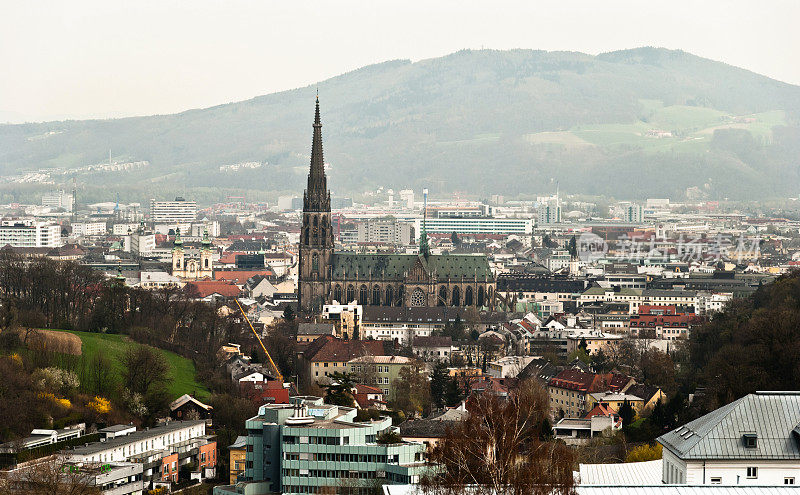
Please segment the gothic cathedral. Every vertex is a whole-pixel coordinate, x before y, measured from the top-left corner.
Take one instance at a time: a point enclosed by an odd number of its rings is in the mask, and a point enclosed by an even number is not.
[[[420,254],[362,254],[334,252],[334,236],[331,226],[331,203],[324,166],[322,136],[319,102],[317,97],[313,133],[310,170],[305,193],[299,251],[299,269],[298,292],[300,309],[305,312],[319,312],[324,304],[357,302],[362,305],[409,307],[443,306],[486,307],[491,305],[496,285],[486,256],[435,254],[429,252],[424,227],[420,239]]]

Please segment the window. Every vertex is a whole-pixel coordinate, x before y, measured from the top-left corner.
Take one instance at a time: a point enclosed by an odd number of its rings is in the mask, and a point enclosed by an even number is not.
[[[787,477],[785,478],[784,479],[784,485],[794,485],[795,483],[795,478],[793,477]]]
[[[747,467],[747,478],[752,479],[754,479],[758,477],[758,468],[756,467]]]
[[[425,293],[420,289],[418,288],[414,290],[411,296],[411,300],[410,302],[412,307],[425,307]]]

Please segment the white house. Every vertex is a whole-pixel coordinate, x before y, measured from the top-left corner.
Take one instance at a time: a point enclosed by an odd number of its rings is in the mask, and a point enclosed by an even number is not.
[[[707,485],[711,484],[764,486],[793,485],[800,483],[800,391],[787,392],[767,391],[748,395],[684,425],[661,436],[657,440],[663,447],[662,483],[669,484]]]

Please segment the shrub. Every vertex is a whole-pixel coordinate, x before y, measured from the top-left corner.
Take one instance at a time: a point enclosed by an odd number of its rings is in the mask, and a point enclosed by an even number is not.
[[[92,410],[98,414],[108,414],[111,410],[111,404],[109,400],[103,397],[95,396],[87,405],[88,408]]]

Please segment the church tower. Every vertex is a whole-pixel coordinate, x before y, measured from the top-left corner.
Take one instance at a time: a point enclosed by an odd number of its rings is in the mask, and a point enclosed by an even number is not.
[[[334,245],[334,238],[331,226],[331,203],[324,166],[319,100],[317,96],[313,133],[310,170],[304,196],[302,225],[299,250],[299,270],[298,291],[300,310],[313,312],[320,311],[323,303],[328,299],[331,283],[331,268]]]
[[[185,255],[179,229],[176,226],[176,233],[174,241],[174,246],[172,252],[172,274],[175,276],[179,276],[185,269]]]

